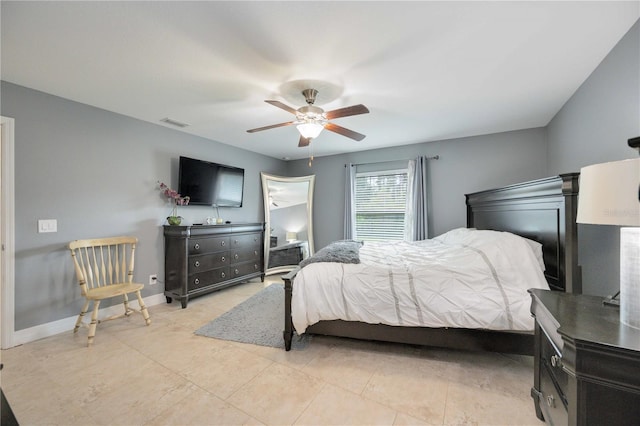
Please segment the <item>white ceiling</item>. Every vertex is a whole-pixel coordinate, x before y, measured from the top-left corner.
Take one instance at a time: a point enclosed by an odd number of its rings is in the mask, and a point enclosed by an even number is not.
[[[317,104],[327,110],[362,103],[370,109],[370,114],[335,119],[335,123],[367,135],[360,143],[325,130],[312,144],[315,156],[545,126],[640,16],[640,2],[364,2],[206,2],[13,2],[1,1],[1,78],[7,81],[164,126],[159,120],[167,117],[190,125],[181,131],[277,158],[305,158],[309,150],[297,147],[298,133],[293,125],[251,134],[245,130],[291,120],[294,116],[262,101],[275,98],[295,108],[305,104],[292,81],[313,80],[323,82]]]

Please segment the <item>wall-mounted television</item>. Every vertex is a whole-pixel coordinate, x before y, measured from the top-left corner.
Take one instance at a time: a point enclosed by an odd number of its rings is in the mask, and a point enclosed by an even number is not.
[[[179,164],[179,187],[178,191],[181,195],[190,197],[189,205],[208,205],[216,207],[242,207],[244,179],[244,169],[196,159],[181,156]]]

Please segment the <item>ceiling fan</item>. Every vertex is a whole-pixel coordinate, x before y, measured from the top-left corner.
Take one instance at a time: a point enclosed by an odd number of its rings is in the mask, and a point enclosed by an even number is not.
[[[355,140],[360,141],[365,138],[365,135],[340,126],[330,122],[332,119],[361,114],[369,113],[369,110],[364,105],[360,104],[325,112],[323,109],[314,105],[318,91],[314,89],[306,89],[301,92],[308,105],[295,109],[277,100],[264,100],[268,103],[296,115],[296,120],[262,127],[248,130],[247,132],[252,133],[264,130],[291,125],[295,125],[300,133],[299,147],[304,147],[309,145],[312,139],[316,138],[324,128],[331,131]]]

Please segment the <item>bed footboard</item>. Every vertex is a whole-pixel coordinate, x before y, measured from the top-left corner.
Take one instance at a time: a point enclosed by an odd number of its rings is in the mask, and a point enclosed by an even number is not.
[[[293,280],[295,276],[299,270],[297,267],[296,269],[282,277],[284,282],[285,298],[285,315],[283,336],[285,344],[285,350],[290,351],[292,342],[293,334],[294,330],[291,315],[291,310],[292,292]]]

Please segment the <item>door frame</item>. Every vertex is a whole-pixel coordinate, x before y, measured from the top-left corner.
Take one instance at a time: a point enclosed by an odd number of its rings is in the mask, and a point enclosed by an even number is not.
[[[2,174],[0,181],[1,187],[0,216],[0,233],[2,240],[0,250],[1,273],[0,282],[0,348],[5,349],[15,346],[15,232],[15,138],[15,119],[7,117],[0,116],[0,124],[1,134],[0,170]]]

